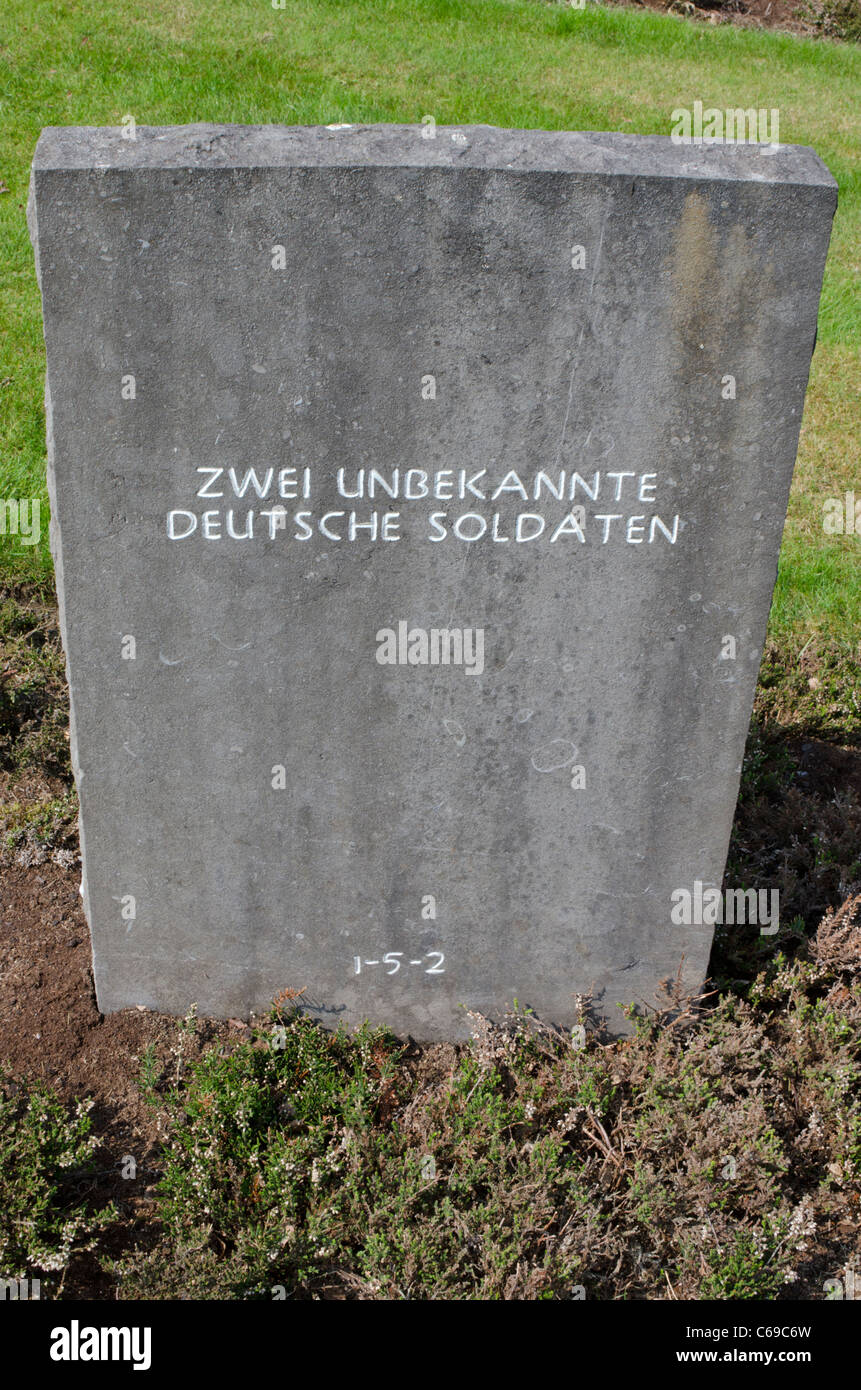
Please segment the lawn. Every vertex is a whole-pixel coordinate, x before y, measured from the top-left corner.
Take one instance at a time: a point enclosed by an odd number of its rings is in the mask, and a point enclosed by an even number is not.
[[[861,48],[779,33],[693,23],[669,15],[589,4],[583,11],[540,0],[287,0],[277,8],[267,0],[6,0],[0,20],[0,187],[0,326],[0,498],[40,497],[45,508],[44,363],[39,301],[25,219],[29,163],[41,128],[48,125],[118,125],[128,113],[140,124],[215,122],[322,124],[334,122],[417,122],[428,113],[441,123],[670,134],[672,109],[700,100],[707,106],[779,109],[781,142],[811,145],[824,159],[840,185],[840,201],[824,283],[817,345],[771,623],[772,636],[796,650],[815,634],[853,646],[861,633],[861,537],[823,533],[823,503],[854,489],[861,498],[861,473],[848,441],[858,418],[857,391],[861,312],[854,286],[861,232],[858,89],[861,85]],[[9,579],[51,577],[46,526],[39,546],[25,546],[19,537],[0,536],[0,574]]]

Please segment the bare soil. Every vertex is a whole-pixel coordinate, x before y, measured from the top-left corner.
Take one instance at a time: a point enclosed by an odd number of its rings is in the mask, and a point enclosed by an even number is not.
[[[634,7],[647,8],[664,13],[671,12],[683,17],[712,24],[730,23],[738,27],[777,29],[803,36],[813,36],[820,32],[806,6],[799,0],[695,0],[643,0],[620,0]]]

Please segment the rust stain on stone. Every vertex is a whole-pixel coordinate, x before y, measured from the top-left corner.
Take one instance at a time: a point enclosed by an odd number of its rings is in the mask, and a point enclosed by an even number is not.
[[[678,370],[686,380],[739,355],[757,334],[758,305],[769,291],[772,277],[768,267],[760,263],[745,227],[740,222],[720,230],[711,219],[708,199],[694,190],[686,196],[682,216],[666,264],[672,277],[671,314],[676,341]],[[731,349],[728,359],[724,349]]]
[[[710,220],[707,200],[696,191],[687,195],[670,259],[670,266],[673,280],[672,313],[673,324],[683,353],[695,350],[712,335],[719,262],[719,252],[715,230]]]

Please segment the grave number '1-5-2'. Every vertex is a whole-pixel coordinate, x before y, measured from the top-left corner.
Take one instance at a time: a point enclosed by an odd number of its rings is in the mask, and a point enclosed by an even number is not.
[[[357,955],[353,957],[355,975],[361,974],[364,968],[379,966],[385,967],[386,973],[391,976],[397,974],[403,966],[407,967],[424,966],[424,973],[434,975],[445,973],[443,962],[445,958],[443,953],[438,951],[426,952],[423,958],[405,960],[406,952],[388,952],[380,959],[365,959]],[[433,961],[429,967],[424,965],[427,960]]]

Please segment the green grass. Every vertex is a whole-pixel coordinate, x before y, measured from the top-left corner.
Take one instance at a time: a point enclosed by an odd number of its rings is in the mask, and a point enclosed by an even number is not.
[[[771,625],[778,637],[818,631],[853,643],[861,633],[861,537],[826,537],[820,524],[824,499],[861,486],[857,457],[847,448],[857,404],[861,312],[855,287],[861,230],[861,164],[858,156],[860,53],[858,47],[796,38],[787,34],[699,24],[646,11],[595,6],[579,11],[540,0],[287,0],[283,10],[261,0],[6,0],[0,20],[0,176],[8,189],[0,198],[0,497],[40,497],[44,502],[43,346],[32,256],[24,219],[29,165],[39,132],[45,125],[118,125],[128,112],[141,124],[224,122],[311,124],[345,121],[416,122],[429,113],[441,124],[486,123],[510,127],[567,128],[669,134],[671,110],[699,99],[706,105],[779,108],[781,141],[814,146],[839,181],[840,198],[821,305],[819,335]],[[26,547],[13,537],[0,537],[0,573],[19,578],[50,577],[46,526],[40,546]]]

